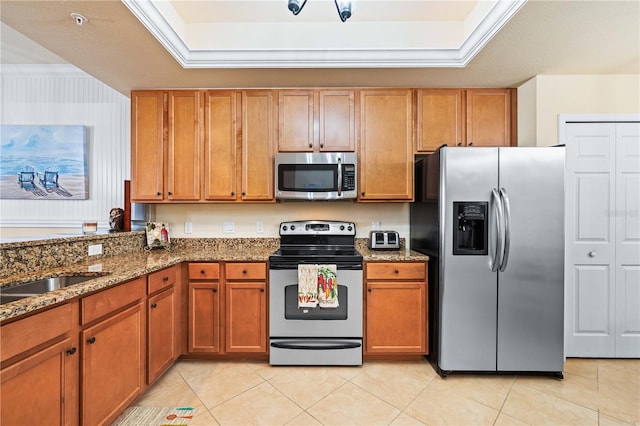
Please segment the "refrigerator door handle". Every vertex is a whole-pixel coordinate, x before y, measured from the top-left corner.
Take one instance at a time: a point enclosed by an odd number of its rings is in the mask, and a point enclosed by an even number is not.
[[[504,222],[503,217],[503,210],[502,201],[497,189],[493,188],[491,196],[491,204],[494,210],[496,221],[496,247],[491,266],[492,271],[497,271],[502,262],[502,258],[504,253],[504,235],[503,226]]]
[[[505,188],[501,188],[499,193],[504,212],[504,245],[502,258],[499,271],[501,272],[505,271],[508,263],[510,251],[511,223],[510,204],[508,195]]]

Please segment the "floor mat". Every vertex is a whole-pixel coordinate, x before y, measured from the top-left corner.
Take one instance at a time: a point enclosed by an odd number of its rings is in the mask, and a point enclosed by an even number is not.
[[[196,408],[188,407],[155,407],[133,406],[126,409],[114,422],[111,426],[151,426],[174,425],[188,425],[197,410]]]

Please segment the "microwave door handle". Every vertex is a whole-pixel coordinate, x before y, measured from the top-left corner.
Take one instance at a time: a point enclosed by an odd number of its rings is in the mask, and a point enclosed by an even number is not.
[[[342,194],[342,188],[343,184],[342,183],[343,178],[342,175],[342,167],[341,160],[342,159],[338,158],[338,189],[337,187],[338,196],[341,196]]]

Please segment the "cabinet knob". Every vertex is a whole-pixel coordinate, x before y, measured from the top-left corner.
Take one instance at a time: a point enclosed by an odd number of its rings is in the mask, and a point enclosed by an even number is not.
[[[94,344],[96,340],[96,338],[92,336],[91,338],[87,339],[87,342],[90,344]]]
[[[242,274],[247,274],[247,270],[242,270]]]
[[[259,290],[262,292],[266,291],[262,288]]]
[[[77,350],[76,347],[72,347],[72,348],[66,350],[66,353],[69,355],[73,355],[75,354]]]
[[[156,308],[157,307],[157,303],[153,303],[152,305],[151,303],[151,308]]]
[[[243,197],[247,194],[244,192],[241,193],[242,197]]]
[[[457,146],[462,146],[462,144],[463,143],[459,142],[458,141]]]
[[[232,191],[230,194],[231,196],[235,196],[235,192]]]
[[[370,288],[366,291],[371,292],[372,292],[372,289]]]
[[[162,281],[165,282],[166,282],[170,279],[168,278],[170,277],[167,276],[163,277]]]
[[[157,192],[157,194],[155,195],[160,196],[161,194],[161,192]]]
[[[590,258],[594,258],[596,256],[596,252],[594,251],[590,251],[588,254],[588,255]]]
[[[171,196],[172,194],[171,190],[170,192],[169,190],[168,195]]]
[[[308,146],[310,148],[312,148],[313,144],[312,146],[312,143],[309,143]]]
[[[214,288],[213,291],[215,293],[217,293],[217,288]]]
[[[467,145],[472,146],[473,146],[473,142],[471,142]]]
[[[320,145],[320,148],[324,148],[324,144],[322,142]]]
[[[365,192],[361,192],[361,196],[365,196]]]
[[[395,269],[394,272],[395,274],[399,274],[399,270],[397,269]]]
[[[200,270],[200,274],[204,274],[203,275],[205,274],[205,270]]]

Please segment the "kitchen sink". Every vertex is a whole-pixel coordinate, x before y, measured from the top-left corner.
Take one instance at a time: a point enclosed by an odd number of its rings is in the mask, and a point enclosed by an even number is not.
[[[4,287],[0,289],[0,305],[24,298],[39,295],[51,291],[67,287],[109,274],[107,273],[101,273],[99,274],[68,276],[58,276],[37,280],[14,286],[8,287]]]

